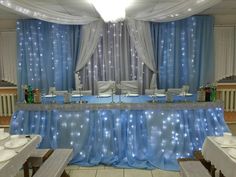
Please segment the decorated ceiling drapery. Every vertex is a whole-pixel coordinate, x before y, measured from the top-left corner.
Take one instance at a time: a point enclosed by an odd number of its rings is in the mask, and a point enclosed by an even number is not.
[[[100,20],[101,18],[97,11],[96,11],[94,7],[89,1],[79,0],[75,1],[71,0],[66,1],[62,0],[52,1],[44,1],[30,0],[32,1],[24,0],[2,0],[0,3],[3,6],[26,16],[50,22],[62,24],[78,24],[82,25],[90,23],[97,20]],[[167,22],[182,19],[199,13],[213,6],[222,1],[223,0],[175,0],[155,1],[139,0],[138,2],[132,1],[127,0],[126,9],[126,18],[129,19],[157,22]]]

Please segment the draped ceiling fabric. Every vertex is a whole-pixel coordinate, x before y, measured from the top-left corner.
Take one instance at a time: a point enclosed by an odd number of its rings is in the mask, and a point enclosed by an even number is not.
[[[0,80],[8,81],[8,82],[12,83],[17,84],[17,77],[16,70],[17,72],[16,65],[16,42],[16,32],[14,31],[10,31],[8,32],[1,32],[0,35]]]
[[[122,22],[118,23],[103,23],[103,31],[99,42],[95,51],[93,55],[83,69],[81,69],[79,73],[84,90],[93,90],[95,95],[97,92],[97,81],[107,81],[112,80],[119,84],[123,80],[138,80],[140,87],[139,93],[142,93],[145,88],[149,88],[152,74],[149,68],[144,64],[142,60],[138,55],[135,48],[134,43],[130,40],[130,36],[128,31],[126,22]]]
[[[74,79],[75,61],[74,61],[77,56],[74,56],[79,52],[75,50],[79,46],[73,46],[79,44],[74,41],[79,41],[79,36],[80,26],[62,25],[35,20],[19,20],[17,23],[17,48],[18,52],[17,56],[18,74],[18,95],[20,96],[20,100],[23,101],[22,85],[30,85],[34,88],[39,88],[43,92],[47,92],[49,87],[56,87],[57,90],[71,90],[74,86]]]
[[[160,88],[179,88],[185,85],[190,85],[190,92],[195,92],[197,88],[208,83],[212,82],[214,78],[214,71],[213,48],[213,21],[213,17],[207,16],[194,16],[186,19],[173,22],[163,23],[151,23],[151,29],[153,37],[154,51],[156,50],[155,56],[157,54],[158,62],[159,80],[159,84]]]
[[[89,1],[79,0],[76,1],[72,0],[63,1],[65,0],[49,0],[45,1],[31,0],[32,1],[24,0],[1,0],[0,4],[6,8],[8,8],[29,17],[51,22],[62,24],[78,24],[82,25],[90,23],[97,20],[101,19],[100,16],[93,6]],[[144,0],[138,0],[138,2],[133,1],[130,5],[126,7],[126,18],[146,21],[161,22],[165,22],[177,20],[185,18],[201,12],[215,5],[222,0],[174,0],[167,0],[163,1],[155,0],[150,1]]]
[[[215,80],[218,81],[224,78],[229,76],[236,75],[236,42],[235,44],[236,31],[234,26],[229,26],[227,27],[216,27],[214,28],[215,42]]]

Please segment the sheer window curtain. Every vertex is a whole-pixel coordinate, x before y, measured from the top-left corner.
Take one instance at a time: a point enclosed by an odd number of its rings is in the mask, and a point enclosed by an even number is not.
[[[185,85],[190,85],[190,92],[195,92],[200,86],[213,81],[214,77],[213,38],[214,33],[213,30],[214,19],[210,16],[194,16],[186,19],[173,22],[163,23],[151,23],[151,32],[155,27],[158,32],[158,37],[152,37],[159,42],[154,42],[154,50],[156,50],[158,56],[158,60],[159,82],[160,88],[179,88]]]
[[[236,31],[234,26],[220,26],[214,28],[215,42],[215,81],[217,81],[224,78],[228,76],[236,75],[236,58],[235,54],[236,50],[236,43],[235,39]]]
[[[145,88],[149,88],[150,83],[152,74],[150,70],[146,66],[137,54],[135,47],[130,38],[126,22],[122,22],[118,23],[103,23],[103,29],[100,40],[95,51],[90,60],[85,66],[79,73],[84,90],[94,90],[94,94],[97,94],[97,90],[96,85],[97,81],[107,81],[112,80],[119,84],[123,80],[137,80],[140,84],[140,88],[139,92],[142,93]]]
[[[30,85],[34,88],[39,88],[43,92],[47,93],[49,87],[56,87],[57,90],[68,90],[74,88],[74,78],[75,62],[77,50],[75,50],[78,46],[74,47],[76,44],[75,40],[79,41],[78,34],[76,40],[74,35],[79,33],[80,26],[62,25],[35,20],[19,20],[17,23],[17,42],[18,52],[17,56],[18,72],[18,94],[20,97],[20,101],[23,101],[22,85]]]
[[[5,32],[1,32],[0,35],[0,80],[4,80],[14,84],[17,84],[16,64],[16,32],[14,31],[9,31]]]

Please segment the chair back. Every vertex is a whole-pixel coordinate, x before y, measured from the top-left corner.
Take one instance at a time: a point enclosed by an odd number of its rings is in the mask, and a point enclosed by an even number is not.
[[[115,93],[115,81],[97,81],[98,95],[104,94],[108,94],[111,95],[113,90],[113,93]]]
[[[121,93],[124,94],[138,94],[138,81],[136,80],[132,80],[130,81],[121,81]]]

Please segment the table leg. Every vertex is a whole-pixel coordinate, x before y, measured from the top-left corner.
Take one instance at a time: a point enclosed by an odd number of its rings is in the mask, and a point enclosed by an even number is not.
[[[210,173],[212,177],[215,177],[215,173],[216,169],[214,166],[215,165],[211,165]]]
[[[27,160],[23,165],[24,173],[24,177],[29,177],[29,168]]]
[[[61,176],[62,177],[70,177],[66,172],[65,170],[64,170]]]
[[[225,177],[221,171],[220,169],[219,173],[219,177]]]

